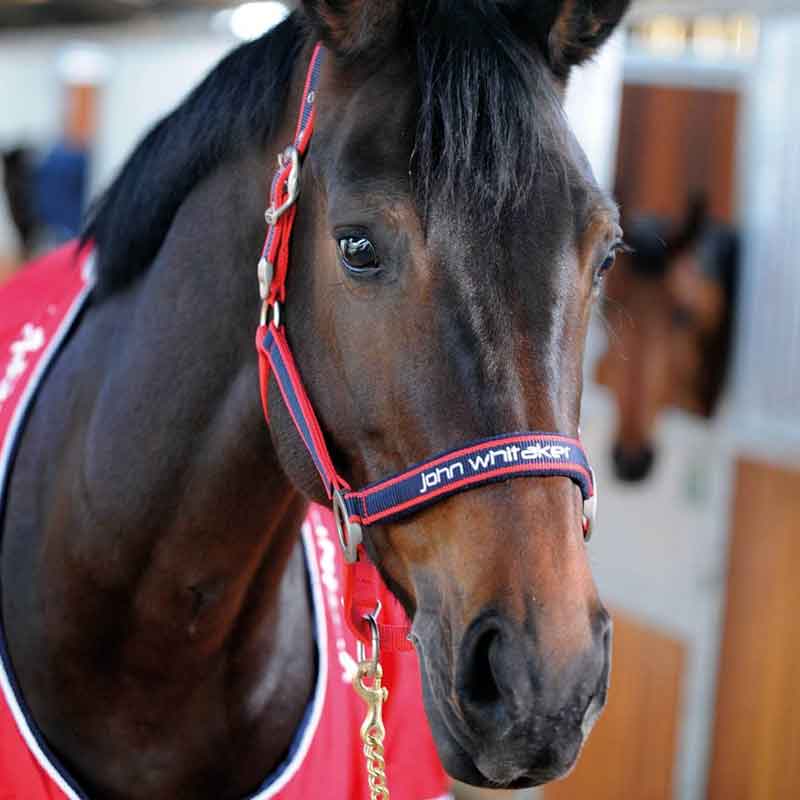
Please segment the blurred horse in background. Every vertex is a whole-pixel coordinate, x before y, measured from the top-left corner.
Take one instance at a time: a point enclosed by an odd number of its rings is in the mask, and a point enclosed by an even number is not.
[[[19,239],[19,254],[23,262],[33,256],[34,244],[38,224],[35,210],[34,193],[34,172],[32,152],[27,147],[18,146],[2,152],[3,188],[6,194],[9,214]]]
[[[18,146],[2,152],[3,175],[3,187],[6,194],[9,215],[17,234],[19,245],[11,271],[18,264],[22,264],[50,249],[72,239],[80,234],[88,187],[89,161],[89,149],[82,144],[60,138],[42,157],[27,146]]]
[[[625,220],[626,236],[631,252],[621,256],[607,283],[605,313],[610,333],[608,351],[598,364],[597,379],[614,393],[618,411],[618,423],[613,454],[614,469],[620,480],[641,481],[649,475],[655,460],[654,432],[659,413],[667,407],[677,407],[708,418],[713,414],[724,386],[731,347],[739,256],[739,239],[736,230],[711,219],[704,196],[692,199],[684,220],[677,225],[663,219],[643,215]]]

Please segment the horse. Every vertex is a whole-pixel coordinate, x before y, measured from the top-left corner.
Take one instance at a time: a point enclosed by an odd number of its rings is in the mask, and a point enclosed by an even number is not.
[[[15,147],[2,152],[3,176],[3,186],[6,194],[10,216],[19,238],[21,260],[31,258],[33,251],[40,224],[35,210],[34,197],[34,173],[32,152],[24,147]]]
[[[710,217],[705,196],[698,195],[691,199],[684,220],[677,222],[645,215],[632,215],[625,225],[630,252],[624,254],[606,286],[604,311],[610,332],[608,350],[598,365],[597,379],[611,390],[616,401],[618,422],[612,461],[619,480],[635,482],[648,478],[656,459],[654,439],[658,417],[667,406],[676,406],[709,419],[715,413],[726,382],[734,327],[739,255],[739,237],[736,229]]]
[[[286,301],[271,308],[272,323],[287,337],[335,466],[351,485],[364,485],[451,447],[507,431],[554,430],[571,442],[578,438],[584,341],[599,289],[623,242],[616,205],[598,185],[561,109],[570,68],[591,57],[617,26],[628,4],[620,0],[555,0],[549,3],[430,0],[306,0],[282,25],[225,58],[178,108],[144,138],[91,214],[83,241],[95,251],[95,285],[81,320],[46,377],[17,447],[2,524],[2,608],[5,637],[20,693],[49,747],[91,797],[223,799],[247,797],[286,756],[310,699],[317,669],[307,575],[298,533],[310,503],[330,502],[273,373],[262,383],[251,337],[263,300],[256,291],[255,263],[264,234],[265,173],[292,136],[297,107],[315,103],[315,132],[297,176]],[[568,476],[549,477],[499,480],[450,496],[412,515],[365,529],[363,547],[409,619],[428,720],[443,766],[455,778],[479,786],[515,788],[541,784],[569,771],[607,698],[612,627],[592,579],[583,528],[584,494]],[[315,92],[302,93],[316,41],[325,51]],[[553,445],[537,451],[555,459],[570,448]]]

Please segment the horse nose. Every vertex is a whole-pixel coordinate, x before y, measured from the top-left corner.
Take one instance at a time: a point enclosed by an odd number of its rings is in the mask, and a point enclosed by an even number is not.
[[[465,719],[474,731],[498,741],[525,731],[533,734],[549,719],[557,717],[573,724],[575,734],[582,738],[605,705],[610,667],[612,626],[608,613],[601,609],[586,622],[590,630],[588,646],[560,668],[550,663],[534,639],[509,618],[498,614],[483,616],[474,622],[467,631],[461,646],[456,685],[458,701]],[[552,741],[547,749],[548,756],[555,757],[559,744]]]
[[[653,448],[649,443],[635,449],[628,448],[619,443],[614,446],[613,461],[616,475],[621,480],[627,482],[638,482],[647,478],[651,471],[655,460],[655,453]]]
[[[524,650],[509,621],[498,615],[492,615],[475,621],[468,630],[462,643],[456,685],[457,694],[462,711],[473,729],[502,736],[533,703],[535,688]]]

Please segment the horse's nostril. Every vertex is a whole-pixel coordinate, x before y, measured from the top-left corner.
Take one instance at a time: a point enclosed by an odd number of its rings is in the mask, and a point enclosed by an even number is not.
[[[508,625],[502,618],[493,615],[477,620],[464,637],[456,680],[456,689],[462,711],[469,722],[478,730],[489,730],[496,735],[513,723],[531,703],[531,692],[526,690],[530,681],[523,648],[518,647]]]
[[[602,640],[608,649],[613,629],[613,622],[607,611],[602,607],[595,615],[593,619],[593,625],[595,637]]]
[[[616,475],[620,480],[628,482],[638,482],[644,480],[651,472],[655,459],[654,449],[649,444],[635,450],[631,450],[618,443],[613,449],[613,461]]]
[[[601,690],[606,690],[607,688],[611,664],[613,632],[613,623],[609,614],[604,609],[600,614],[597,621],[600,644],[600,653],[602,660],[602,669],[600,681],[600,686]]]
[[[475,644],[473,654],[467,670],[467,679],[463,688],[462,699],[471,705],[484,707],[497,703],[500,699],[500,693],[492,665],[492,651],[499,647],[500,637],[499,631],[493,627],[482,633]]]

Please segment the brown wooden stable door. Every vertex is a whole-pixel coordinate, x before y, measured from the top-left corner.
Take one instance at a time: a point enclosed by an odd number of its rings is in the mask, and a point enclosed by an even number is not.
[[[616,194],[624,212],[648,213],[680,220],[686,213],[688,197],[695,191],[704,191],[709,199],[711,213],[718,221],[735,222],[736,149],[739,97],[734,91],[726,91],[625,84],[623,92],[617,167]]]
[[[614,649],[611,690],[608,707],[592,734],[575,771],[565,780],[548,786],[544,792],[544,800],[673,800],[673,781],[684,657],[684,648],[680,643],[623,615],[614,614]]]
[[[708,795],[709,800],[795,800],[800,797],[800,572],[800,471],[742,461],[738,465],[727,590],[726,622],[719,669],[716,723]]]

